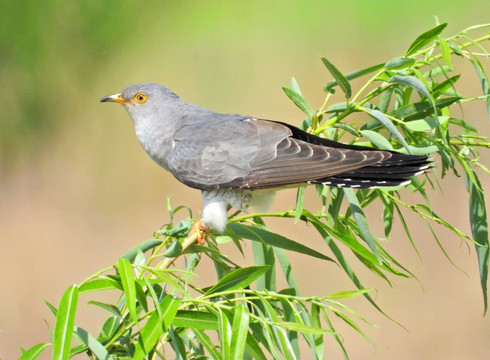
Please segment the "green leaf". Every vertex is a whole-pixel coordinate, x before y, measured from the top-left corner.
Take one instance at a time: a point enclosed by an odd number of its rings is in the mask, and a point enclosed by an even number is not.
[[[94,305],[99,307],[108,311],[114,315],[118,317],[122,317],[119,308],[113,305],[95,301],[89,301],[88,304]]]
[[[361,234],[363,238],[371,249],[373,253],[376,257],[380,265],[382,262],[381,258],[378,251],[376,241],[372,234],[370,230],[366,219],[363,211],[360,205],[357,197],[353,190],[349,188],[343,190],[347,199],[355,221]]]
[[[73,337],[75,316],[77,307],[78,297],[78,289],[76,285],[72,285],[67,290],[62,297],[58,309],[56,318],[53,342],[53,360],[65,360],[69,358],[71,346],[71,342]]]
[[[177,240],[175,240],[170,246],[163,254],[166,257],[173,258],[179,256],[181,253],[183,248],[181,243]]]
[[[295,295],[299,295],[299,288],[293,274],[291,265],[286,254],[284,250],[276,247],[275,246],[274,251],[275,255],[278,260],[283,272],[288,284],[288,286],[292,289],[294,289]]]
[[[459,79],[461,75],[458,74],[445,80],[440,83],[433,86],[432,90],[432,94],[434,98],[437,98],[442,94],[452,87],[454,87],[454,85]]]
[[[447,23],[443,23],[429,30],[418,36],[410,46],[406,52],[406,56],[410,56],[430,43],[436,39],[441,33],[447,25]]]
[[[487,111],[490,117],[490,88],[489,81],[481,64],[478,59],[474,58],[470,58],[470,60],[473,64],[476,70],[476,71],[481,83],[483,91],[483,94],[486,95],[486,103]]]
[[[439,44],[441,48],[441,53],[446,65],[452,67],[451,60],[451,55],[449,46],[447,40],[443,38],[439,38]]]
[[[143,360],[154,347],[160,338],[172,323],[177,312],[180,300],[166,294],[160,305],[164,322],[160,318],[158,312],[154,311],[141,331],[135,347],[135,352],[132,358],[138,360]]]
[[[20,360],[33,360],[37,359],[48,346],[51,346],[51,344],[45,343],[41,343],[32,347],[23,353],[19,359]]]
[[[376,119],[388,129],[400,142],[405,148],[409,153],[409,147],[401,133],[398,130],[389,118],[388,118],[382,113],[378,110],[373,110],[365,108],[363,108],[363,110]]]
[[[120,258],[118,261],[118,269],[120,277],[126,300],[126,304],[133,321],[138,322],[138,318],[136,310],[136,288],[134,278],[133,276],[131,263],[127,259]]]
[[[219,325],[218,333],[220,341],[220,348],[221,352],[222,360],[226,360],[231,359],[231,345],[232,339],[231,334],[231,326],[230,321],[226,313],[219,308],[217,308],[218,320],[218,327]]]
[[[361,131],[361,134],[369,140],[372,144],[381,149],[392,150],[393,150],[393,147],[389,141],[383,136],[379,133],[369,130],[363,130],[365,131]]]
[[[232,332],[232,340],[230,348],[230,359],[242,360],[244,355],[247,336],[248,335],[249,321],[249,311],[247,307],[243,305],[236,305],[233,309],[234,315],[233,319]]]
[[[306,186],[302,186],[298,188],[297,193],[296,205],[295,214],[295,224],[297,224],[301,218],[302,212],[304,208],[304,198]]]
[[[277,312],[276,308],[272,306],[270,302],[263,298],[261,298],[261,304],[263,304],[265,312],[267,318],[271,319],[273,323],[278,324],[270,327],[271,331],[274,336],[274,340],[272,344],[270,340],[269,343],[281,349],[282,354],[283,354],[285,359],[292,359],[290,352],[291,345],[289,341],[284,332],[277,328],[278,325],[280,328],[279,319],[279,315]]]
[[[427,131],[435,129],[439,127],[443,124],[447,122],[450,118],[447,116],[438,116],[437,118],[433,117],[425,118],[426,119],[416,120],[410,121],[405,123],[405,127],[413,131]]]
[[[118,290],[123,290],[121,283],[113,279],[109,278],[100,278],[102,279],[97,279],[86,282],[81,285],[79,289],[79,294],[96,291],[111,290],[117,289]]]
[[[348,80],[356,79],[357,78],[374,72],[378,70],[382,69],[385,64],[386,63],[382,63],[366,68],[345,74],[345,78]],[[325,85],[324,90],[327,94],[328,93],[332,90],[332,88],[338,85],[338,82],[335,80],[330,82]]]
[[[183,310],[179,310],[175,316],[173,322],[173,326],[178,327],[188,328],[200,330],[218,330],[218,320],[215,314],[205,311]]]
[[[363,295],[368,292],[372,290],[373,289],[358,289],[360,290],[342,291],[336,292],[329,295],[328,296],[329,299],[342,299],[356,297],[360,295]]]
[[[153,248],[154,248],[162,243],[162,241],[157,239],[150,239],[138,245],[130,250],[122,256],[123,259],[127,259],[131,262],[133,262],[136,257],[138,253],[138,251],[145,252]]]
[[[486,313],[488,306],[488,291],[487,287],[490,256],[490,248],[488,228],[488,220],[485,202],[484,194],[482,190],[480,182],[474,171],[471,178],[468,174],[466,179],[468,190],[470,195],[469,200],[470,222],[472,235],[476,243],[475,246],[478,258],[481,285],[484,299],[484,312]]]
[[[262,242],[252,242],[252,248],[254,259],[254,265],[259,266],[266,265],[270,266],[264,277],[260,277],[257,281],[256,286],[258,290],[263,290],[267,289],[271,291],[276,291],[275,277],[276,279],[274,248]]]
[[[315,257],[324,260],[333,261],[332,259],[314,250],[294,241],[277,234],[255,227],[247,226],[240,224],[231,224],[227,225],[237,236],[255,241],[263,242],[271,246],[277,247]]]
[[[251,266],[249,267],[241,268],[237,269],[226,275],[216,284],[206,291],[205,295],[221,292],[227,290],[233,290],[246,288],[250,284],[264,274],[271,266]]]
[[[434,101],[432,97],[424,85],[420,80],[413,76],[407,75],[395,75],[387,82],[396,84],[400,84],[412,87],[413,88],[426,97],[433,103],[434,103]]]
[[[398,57],[388,61],[384,66],[385,69],[390,70],[395,70],[408,68],[415,64],[415,59],[411,58],[402,57]]]
[[[193,332],[195,335],[200,344],[208,351],[211,359],[221,359],[222,357],[219,352],[217,348],[213,343],[209,336],[204,333],[203,331],[194,329]]]
[[[324,343],[322,333],[317,335],[313,335],[313,347],[315,358],[315,360],[319,360],[324,359]],[[318,304],[313,303],[311,307],[311,325],[316,328],[322,328],[321,319],[320,320],[321,309]]]
[[[320,328],[313,327],[293,322],[282,322],[275,325],[279,326],[288,329],[288,330],[295,331],[306,334],[323,335],[328,334],[332,335],[335,334],[334,332]]]
[[[426,101],[423,101],[415,103],[393,110],[388,114],[394,117],[408,121],[415,119],[420,119],[428,116],[433,113],[433,108],[432,104]],[[463,98],[459,97],[444,97],[436,100],[436,108],[440,110],[460,101]],[[372,130],[376,127],[376,122],[372,124],[366,124],[365,128]]]
[[[286,94],[294,103],[294,104],[309,116],[312,117],[315,115],[315,111],[313,109],[303,97],[302,95],[289,88],[285,87],[282,88]]]
[[[173,327],[169,327],[169,331],[171,339],[169,342],[172,348],[175,352],[175,357],[172,359],[179,360],[184,360],[187,358],[186,355],[186,347],[182,338],[181,337],[179,332],[174,331]]]
[[[248,332],[246,343],[246,351],[249,356],[253,359],[260,360],[267,360],[267,358],[261,348],[258,342],[255,338],[254,336],[249,333]]]
[[[114,359],[100,342],[86,331],[78,327],[77,326],[75,331],[79,338],[88,349],[95,355],[98,360],[112,360]]]
[[[329,61],[325,58],[322,57],[321,59],[324,64],[328,70],[334,78],[346,96],[346,98],[350,98],[352,94],[351,86],[350,86],[349,82],[345,76]]]

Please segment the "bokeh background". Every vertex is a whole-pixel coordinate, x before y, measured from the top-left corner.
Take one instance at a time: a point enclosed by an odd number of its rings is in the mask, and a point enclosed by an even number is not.
[[[49,339],[49,331],[43,319],[55,323],[43,300],[56,304],[67,287],[114,263],[129,248],[151,237],[152,232],[167,222],[166,196],[171,195],[173,205],[189,205],[197,216],[201,203],[199,192],[184,187],[153,163],[138,144],[128,115],[116,105],[98,103],[100,97],[120,91],[130,83],[149,81],[165,84],[187,100],[220,111],[246,114],[298,124],[304,117],[280,89],[289,86],[291,75],[297,79],[307,100],[316,108],[323,102],[322,84],[331,79],[318,57],[325,56],[345,73],[402,55],[415,36],[435,25],[434,15],[449,25],[444,34],[454,34],[465,27],[490,21],[489,0],[457,1],[384,1],[118,1],[0,1],[0,238],[0,359],[15,359],[21,354],[17,346],[28,347]],[[348,303],[379,327],[362,327],[375,342],[373,346],[346,327],[339,326],[352,359],[487,359],[489,351],[490,318],[483,316],[483,305],[474,250],[449,233],[437,228],[441,241],[460,270],[449,263],[421,220],[409,215],[422,260],[417,256],[399,227],[387,246],[420,279],[395,279],[393,289],[370,274],[362,274],[363,284],[377,288],[374,296],[384,310],[402,324],[406,330],[385,318],[360,298]],[[337,266],[297,256],[291,260],[305,294],[322,295],[355,288]],[[469,232],[466,195],[463,180],[451,174],[441,183],[445,191],[440,199],[432,195],[433,209],[463,231]],[[270,221],[270,228],[321,251],[328,251],[320,238],[309,228],[286,221]],[[81,299],[77,323],[96,333],[104,315]],[[482,103],[464,108],[464,118],[488,135],[490,131],[488,116]],[[458,63],[467,80],[458,90],[468,96],[482,93],[473,67]],[[276,198],[275,210],[294,207],[295,191],[284,191]],[[201,282],[211,284],[216,278],[210,266],[200,268]],[[328,359],[342,358],[333,342],[327,342]],[[374,232],[382,234],[380,217],[372,216]],[[310,194],[306,206],[316,211],[320,205]],[[482,163],[489,165],[489,154],[483,150]],[[490,188],[488,177],[482,177],[484,189]],[[488,75],[490,62],[482,60]],[[251,256],[240,261],[251,265]]]

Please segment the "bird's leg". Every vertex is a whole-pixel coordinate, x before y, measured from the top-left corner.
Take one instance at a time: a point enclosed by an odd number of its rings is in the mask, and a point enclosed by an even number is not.
[[[211,231],[207,227],[203,225],[202,219],[193,224],[188,236],[190,237],[194,235],[194,233],[196,237],[199,245],[204,245],[204,240],[206,236]]]

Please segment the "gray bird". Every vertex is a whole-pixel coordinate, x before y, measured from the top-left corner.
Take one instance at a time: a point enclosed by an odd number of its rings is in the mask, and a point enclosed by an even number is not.
[[[402,154],[395,152],[344,144],[316,136],[285,123],[260,119],[249,116],[216,113],[206,108],[183,101],[174,92],[163,86],[153,83],[142,83],[128,86],[123,92],[102,98],[100,102],[116,102],[122,104],[129,113],[133,121],[138,139],[145,150],[158,164],[170,172],[184,184],[202,191],[203,203],[202,218],[194,229],[202,242],[202,232],[212,228],[222,232],[226,226],[229,206],[244,211],[250,206],[260,211],[265,210],[272,199],[275,190],[286,187],[295,187],[307,184],[318,184],[338,187],[365,188],[405,185],[411,182],[408,178],[422,173],[431,166],[428,156]]]

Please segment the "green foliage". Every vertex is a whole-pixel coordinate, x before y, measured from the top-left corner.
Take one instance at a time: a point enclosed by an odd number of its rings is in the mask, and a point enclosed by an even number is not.
[[[487,287],[489,256],[488,223],[484,193],[476,171],[490,172],[478,159],[478,148],[490,146],[474,126],[453,114],[452,108],[468,101],[484,101],[490,111],[488,79],[478,59],[480,55],[488,56],[481,44],[489,35],[474,39],[469,36],[472,32],[490,25],[475,26],[447,39],[440,37],[446,25],[441,24],[417,37],[403,56],[344,75],[326,58],[321,59],[334,79],[325,85],[326,98],[320,109],[315,111],[302,95],[297,82],[293,78],[291,89],[285,88],[285,93],[305,114],[304,129],[315,134],[352,143],[409,153],[439,155],[441,165],[431,173],[414,179],[408,189],[419,195],[421,203],[413,205],[402,200],[403,189],[393,188],[358,190],[317,187],[323,205],[321,211],[314,213],[304,207],[304,189],[299,189],[296,209],[278,213],[234,214],[225,233],[208,235],[208,246],[196,245],[193,237],[186,238],[193,220],[187,218],[174,225],[175,215],[184,208],[169,209],[172,221],[154,234],[154,239],[144,242],[127,253],[114,265],[95,274],[79,285],[70,287],[61,300],[58,310],[51,307],[56,317],[52,348],[55,359],[67,359],[82,352],[94,359],[271,359],[301,359],[299,342],[305,343],[310,351],[309,358],[324,359],[324,339],[331,336],[347,359],[347,352],[341,336],[336,330],[336,323],[343,322],[365,338],[369,339],[360,326],[369,322],[341,301],[348,298],[362,296],[379,311],[384,314],[349,262],[351,252],[361,265],[388,282],[397,277],[410,277],[411,273],[381,245],[380,239],[372,235],[366,215],[373,203],[381,204],[386,238],[390,236],[393,223],[399,219],[413,247],[417,250],[405,212],[413,212],[426,222],[436,241],[444,248],[432,227],[439,225],[475,246],[478,257],[485,312],[487,308]],[[340,269],[352,280],[355,290],[338,292],[325,296],[302,297],[287,252],[296,253],[338,263]],[[463,177],[468,193],[471,235],[465,234],[437,215],[430,205],[426,191],[450,171]],[[268,217],[286,218],[311,224],[325,241],[332,254],[327,255],[266,229],[265,221]],[[108,312],[99,334],[93,335],[74,325],[78,296],[91,296],[108,291],[115,294],[117,300],[110,304],[92,300],[88,303]],[[457,92],[455,86],[462,74],[454,74],[453,56],[469,60],[475,68],[483,89],[483,95],[477,98],[467,98]],[[220,252],[220,244],[233,242],[241,252],[243,239],[251,239],[255,265],[242,268]],[[195,270],[203,256],[211,259],[216,269],[216,282],[205,288],[196,285]],[[38,344],[23,353],[21,359],[35,359],[51,344]],[[372,75],[356,93],[349,81],[367,75]],[[345,96],[345,102],[328,105],[337,86]],[[366,123],[351,123],[347,120],[352,113],[366,113]],[[185,259],[185,269],[174,269],[170,266],[179,257]],[[283,275],[288,287],[278,290],[277,279]]]

